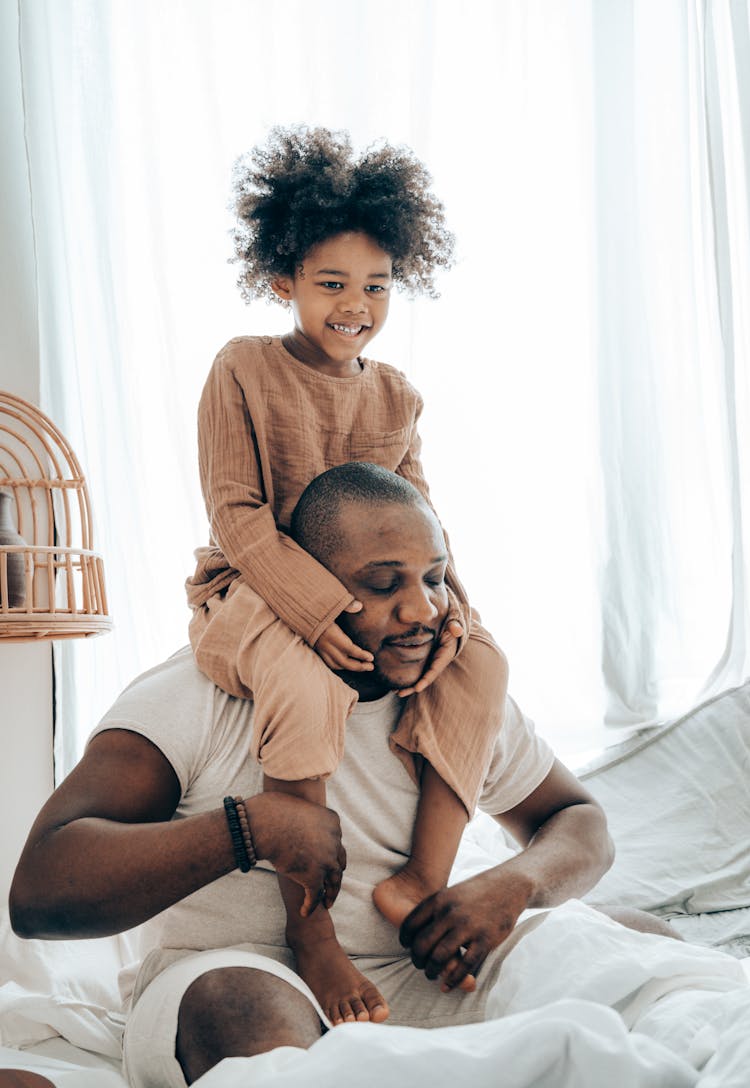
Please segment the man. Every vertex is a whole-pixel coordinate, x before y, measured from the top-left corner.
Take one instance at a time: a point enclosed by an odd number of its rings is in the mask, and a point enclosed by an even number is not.
[[[400,709],[395,691],[416,682],[426,667],[425,637],[437,639],[448,608],[443,579],[447,558],[441,527],[419,493],[402,479],[374,465],[342,465],[317,478],[303,496],[295,522],[298,541],[323,560],[365,607],[342,618],[352,639],[374,654],[375,670],[345,677],[360,695],[347,727],[346,757],[328,787],[329,810],[287,795],[261,792],[262,769],[249,758],[253,706],[223,694],[201,675],[185,650],[134,682],[104,718],[79,764],[46,804],[30,833],[11,890],[11,915],[15,931],[27,937],[98,936],[146,923],[152,949],[141,964],[124,1045],[126,1071],[132,1085],[185,1085],[228,1056],[257,1054],[283,1045],[308,1047],[321,1035],[321,1014],[313,995],[295,974],[284,932],[284,913],[272,865],[333,911],[339,942],[357,962],[375,995],[362,1000],[369,1009],[379,1001],[393,1023],[433,1026],[481,1021],[487,994],[511,941],[505,942],[525,909],[553,906],[590,889],[611,863],[612,850],[603,813],[585,789],[553,756],[510,701],[480,802],[525,848],[502,864],[429,897],[406,918],[400,938],[371,904],[372,887],[400,868],[408,854],[419,789],[387,746]],[[222,800],[225,795],[244,797],[259,867],[240,874]],[[475,993],[455,990],[466,974],[481,972]],[[351,1009],[345,1019],[359,1019],[364,1009]]]

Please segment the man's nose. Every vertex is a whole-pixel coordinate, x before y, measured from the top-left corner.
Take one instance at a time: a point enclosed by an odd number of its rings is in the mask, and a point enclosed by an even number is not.
[[[405,624],[415,624],[432,625],[438,614],[438,610],[429,586],[418,586],[420,587],[404,588],[398,602],[398,619]]]

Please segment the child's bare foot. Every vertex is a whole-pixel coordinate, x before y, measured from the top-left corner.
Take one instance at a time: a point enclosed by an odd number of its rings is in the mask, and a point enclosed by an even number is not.
[[[425,878],[407,863],[403,868],[376,886],[373,891],[372,896],[375,905],[382,915],[397,928],[414,908],[437,889],[433,882]],[[476,987],[476,978],[468,974],[456,988],[466,992],[473,992]]]
[[[390,1011],[386,1002],[378,990],[355,966],[343,950],[334,936],[312,941],[289,941],[295,956],[298,973],[310,987],[331,1022],[335,1026],[344,1022],[367,1021],[381,1023],[387,1019]]]
[[[438,888],[431,886],[408,865],[380,883],[373,890],[372,897],[376,907],[391,924],[398,928],[410,912],[429,895]]]

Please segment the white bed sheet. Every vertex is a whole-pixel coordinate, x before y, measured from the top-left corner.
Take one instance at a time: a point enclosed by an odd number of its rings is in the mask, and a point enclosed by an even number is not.
[[[560,979],[561,948],[568,949],[567,935],[548,947],[534,934],[552,934],[546,923],[519,944],[541,967],[524,971],[522,1004],[505,1001],[503,1019],[467,1027],[427,1031],[372,1025],[347,1025],[328,1034],[309,1051],[283,1050],[254,1059],[228,1059],[198,1082],[201,1088],[232,1088],[252,1082],[255,1088],[326,1084],[412,1086],[497,1085],[499,1069],[504,1088],[652,1088],[682,1088],[747,1088],[750,1065],[750,986],[723,993],[667,997],[629,1034],[619,1014],[592,1001],[581,980]],[[677,722],[626,743],[585,771],[586,783],[605,806],[619,851],[615,867],[591,896],[592,901],[647,907],[670,918],[688,940],[725,947],[736,957],[750,950],[750,805],[746,785],[750,764],[750,683],[706,703]],[[0,921],[0,1068],[23,1068],[46,1075],[58,1088],[125,1088],[117,1059],[121,1024],[110,1013],[117,1008],[116,972],[136,953],[135,935],[85,942],[19,942],[8,929],[7,914]],[[455,877],[474,873],[508,856],[508,845],[495,822],[481,817],[468,830]],[[658,1040],[679,1037],[680,1025],[694,1023],[694,1035],[671,1051]],[[617,972],[611,962],[599,979],[609,986]],[[750,961],[725,959],[726,964],[741,964],[750,980]],[[610,988],[602,999],[620,1007]],[[604,952],[595,961],[606,969]]]
[[[592,949],[591,912],[583,905],[574,903],[531,933],[510,954],[490,1001],[490,1009],[503,1018],[458,1028],[426,1030],[372,1025],[348,1025],[335,1029],[307,1051],[287,1047],[253,1059],[227,1059],[196,1082],[202,1088],[297,1088],[301,1084],[315,1088],[343,1082],[352,1088],[388,1084],[389,1088],[451,1088],[466,1082],[477,1088],[496,1088],[501,1073],[503,1088],[644,1088],[746,1088],[750,1056],[750,959],[742,963],[710,951],[621,931],[613,940],[610,923],[601,919]],[[61,1040],[50,1040],[22,1052],[0,1047],[0,1068],[19,1068],[41,1073],[59,1088],[126,1088],[116,1063],[80,1050]],[[556,978],[547,965],[553,955],[565,977]],[[558,960],[564,934],[565,964]],[[564,990],[573,996],[555,997]]]

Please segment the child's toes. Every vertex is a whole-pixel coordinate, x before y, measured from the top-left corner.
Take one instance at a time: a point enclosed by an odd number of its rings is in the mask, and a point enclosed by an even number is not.
[[[353,1014],[353,1020],[364,1022],[370,1019],[369,1013],[363,1001],[358,997],[351,998],[349,1003]]]
[[[344,999],[340,1002],[339,1007],[342,1019],[345,1022],[354,1022],[357,1018],[350,1002],[348,999]]]
[[[370,987],[364,992],[363,997],[365,1002],[369,1020],[375,1023],[380,1023],[386,1020],[389,1015],[389,1008],[383,997],[375,987]]]
[[[335,1005],[326,1010],[325,1009],[327,1015],[333,1026],[336,1026],[344,1022],[344,1016],[339,1005]]]

